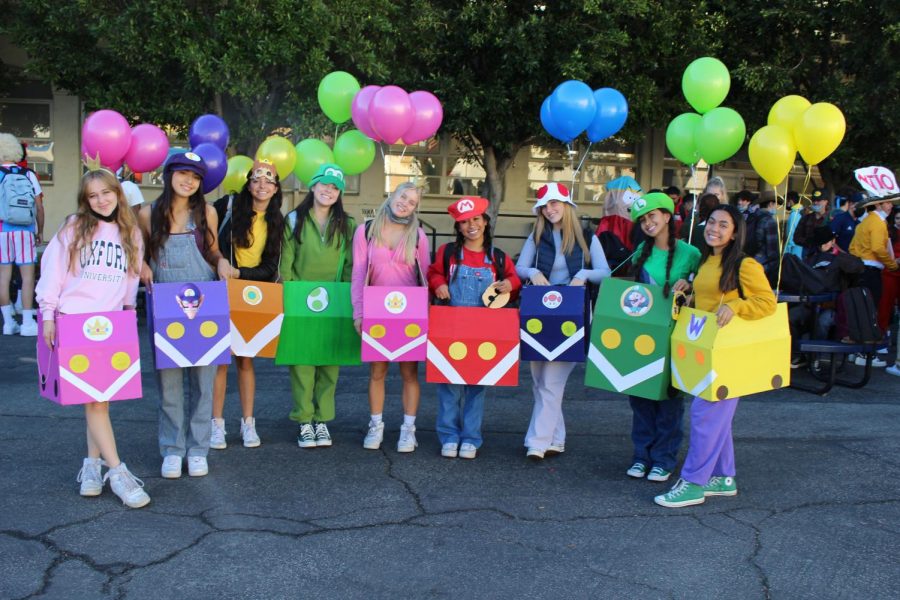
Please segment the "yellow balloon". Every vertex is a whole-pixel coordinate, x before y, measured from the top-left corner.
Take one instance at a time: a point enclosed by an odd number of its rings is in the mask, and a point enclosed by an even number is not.
[[[793,136],[787,128],[777,125],[768,125],[759,129],[752,137],[749,143],[748,150],[750,161],[756,172],[771,185],[776,186],[782,182],[788,174],[793,166],[796,159],[796,148]]]
[[[816,103],[809,107],[801,116],[794,129],[794,135],[799,153],[809,165],[816,165],[829,156],[840,145],[846,130],[846,122],[844,116],[838,107],[829,103]]]
[[[811,105],[807,99],[798,95],[790,95],[782,98],[774,103],[768,115],[767,124],[781,126],[793,135],[794,128],[800,117]]]
[[[280,179],[283,180],[292,172],[296,161],[296,150],[293,144],[285,138],[280,136],[270,136],[261,143],[256,153],[256,159],[265,158],[274,163]]]
[[[227,171],[224,179],[222,185],[226,193],[236,193],[240,191],[247,181],[247,176],[253,165],[253,159],[244,155],[236,155],[228,159],[227,164]]]

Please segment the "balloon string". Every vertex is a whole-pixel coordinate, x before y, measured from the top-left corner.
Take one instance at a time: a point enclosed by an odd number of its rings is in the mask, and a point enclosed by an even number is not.
[[[695,228],[695,221],[698,209],[699,199],[695,193],[691,213],[691,218],[689,224],[688,243],[691,244],[694,230]],[[690,180],[696,187],[696,175],[695,164],[690,164],[691,176]]]
[[[400,160],[401,162],[405,155],[405,152],[408,146],[406,145],[404,145],[403,149],[399,158],[399,162]]]
[[[338,135],[339,125],[340,124],[336,124],[335,129],[334,137],[333,138],[334,142],[332,143],[336,143]]]
[[[572,182],[572,186],[574,190],[574,187],[576,178],[582,167],[589,153],[592,142],[590,142],[578,166],[573,173]]]
[[[779,199],[777,185],[775,185],[776,211],[776,228],[778,244],[778,269],[775,292],[777,298],[780,288],[780,284],[782,273],[782,266],[785,247],[785,241],[782,235],[782,229],[778,222],[777,214],[779,209]],[[780,207],[782,215],[782,222],[786,222],[787,217],[786,202],[786,198],[787,188],[789,184],[789,180],[785,180],[785,192]]]
[[[810,200],[810,197],[807,193],[811,179],[811,165],[807,165],[807,172],[805,176],[803,187],[803,191],[801,192],[800,197],[805,199]]]

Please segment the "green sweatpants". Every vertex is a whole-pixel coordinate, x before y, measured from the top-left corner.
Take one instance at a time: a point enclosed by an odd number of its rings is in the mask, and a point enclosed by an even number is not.
[[[328,422],[333,420],[335,416],[335,398],[336,384],[339,372],[339,366],[318,366],[290,365],[289,369],[294,406],[290,413],[289,418],[299,423],[320,422]]]

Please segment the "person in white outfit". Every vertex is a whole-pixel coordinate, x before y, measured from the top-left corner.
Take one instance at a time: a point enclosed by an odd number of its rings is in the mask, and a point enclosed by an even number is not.
[[[516,271],[520,278],[538,286],[559,285],[584,286],[587,282],[597,285],[611,273],[598,238],[581,228],[574,203],[566,186],[555,182],[542,186],[537,193],[537,202],[532,211],[537,215],[533,233],[526,239],[516,265]],[[562,405],[566,382],[576,363],[560,361],[547,362],[531,361],[530,366],[533,379],[534,407],[529,427],[525,437],[526,456],[535,460],[543,459],[545,455],[563,453],[565,448],[565,428]]]

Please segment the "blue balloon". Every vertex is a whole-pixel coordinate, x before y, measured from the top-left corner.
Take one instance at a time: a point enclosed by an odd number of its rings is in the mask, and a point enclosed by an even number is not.
[[[203,179],[202,185],[204,194],[210,193],[223,181],[227,171],[227,157],[222,149],[214,143],[202,143],[192,148],[192,151],[200,156],[204,161],[207,167],[207,171],[206,175]]]
[[[549,95],[542,104],[540,111],[540,117],[542,125],[549,135],[558,140],[565,143],[572,140],[570,139],[565,139],[564,135],[556,125],[550,113],[549,104],[550,100]]]
[[[619,91],[612,88],[601,88],[593,92],[597,108],[595,117],[587,129],[587,137],[592,143],[601,141],[615,134],[622,128],[626,121],[628,113],[628,107],[626,99]]]
[[[206,114],[198,117],[193,121],[189,129],[189,139],[192,149],[203,143],[211,143],[218,146],[223,150],[227,148],[229,141],[230,133],[226,123],[219,116],[211,114]]]
[[[583,82],[575,80],[569,80],[559,85],[550,96],[549,109],[557,128],[564,136],[566,141],[570,141],[582,133],[593,122],[597,109],[597,105],[591,88]]]

